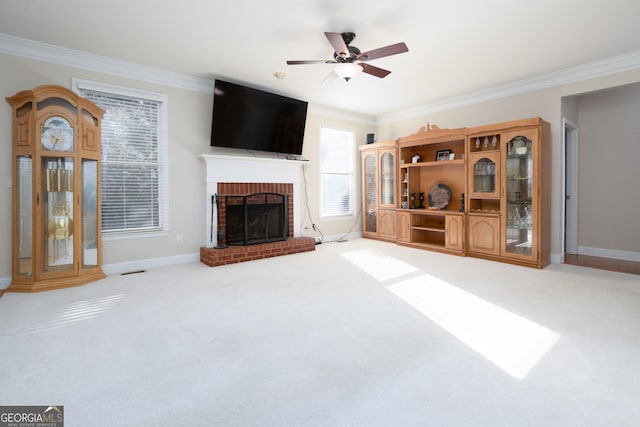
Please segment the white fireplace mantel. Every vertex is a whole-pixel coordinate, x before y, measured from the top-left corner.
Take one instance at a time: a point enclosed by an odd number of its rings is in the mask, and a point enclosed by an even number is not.
[[[282,183],[293,184],[293,227],[294,237],[299,237],[301,233],[300,197],[301,167],[306,162],[295,160],[255,157],[246,157],[229,155],[203,154],[199,156],[205,163],[206,197],[207,210],[206,215],[206,247],[214,247],[217,243],[217,214],[215,205],[212,211],[212,198],[217,192],[218,183]]]

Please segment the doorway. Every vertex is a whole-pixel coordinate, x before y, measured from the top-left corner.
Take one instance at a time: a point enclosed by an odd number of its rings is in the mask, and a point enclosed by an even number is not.
[[[566,118],[563,118],[563,126],[564,166],[564,214],[563,255],[570,254],[578,255],[578,126]]]
[[[636,197],[638,186],[624,184],[637,181],[637,159],[640,155],[640,144],[637,144],[637,118],[640,111],[640,82],[562,97],[561,106],[561,119],[559,129],[561,181],[558,189],[561,193],[560,205],[561,213],[559,228],[561,262],[574,264],[577,256],[580,266],[587,262],[597,264],[603,269],[605,263],[629,264],[631,268],[640,271],[640,228],[636,227],[640,198]],[[599,195],[608,195],[609,199],[616,200],[615,209],[602,202]]]
[[[578,156],[579,138],[578,125],[563,117],[564,177],[564,204],[563,209],[564,215],[562,241],[563,253],[563,263],[632,274],[640,274],[640,263],[638,262],[599,257],[579,254],[578,241]]]

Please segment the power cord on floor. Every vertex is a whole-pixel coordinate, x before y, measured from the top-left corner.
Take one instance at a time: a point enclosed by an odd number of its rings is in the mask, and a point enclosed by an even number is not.
[[[345,238],[350,234],[356,224],[357,224],[361,214],[362,209],[362,205],[360,205],[360,207],[356,216],[355,217],[354,221],[349,229],[346,233],[336,240],[336,241],[341,243],[347,241]]]
[[[321,244],[324,240],[324,236],[318,227],[313,221],[312,216],[310,211],[308,195],[307,187],[306,168],[306,164],[302,166],[303,174],[304,191],[305,197],[305,205],[313,230],[320,234],[320,239],[316,239],[316,244]]]

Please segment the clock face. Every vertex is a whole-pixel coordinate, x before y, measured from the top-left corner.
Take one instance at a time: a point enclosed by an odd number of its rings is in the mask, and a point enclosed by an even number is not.
[[[73,151],[73,129],[70,124],[65,118],[57,116],[52,116],[46,120],[41,129],[41,144],[44,149],[56,151]]]

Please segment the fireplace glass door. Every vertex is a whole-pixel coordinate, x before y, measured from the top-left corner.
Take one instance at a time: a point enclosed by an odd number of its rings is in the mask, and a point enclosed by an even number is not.
[[[245,196],[226,196],[226,245],[247,245],[286,240],[288,232],[288,203],[286,195],[274,193],[259,193]]]

